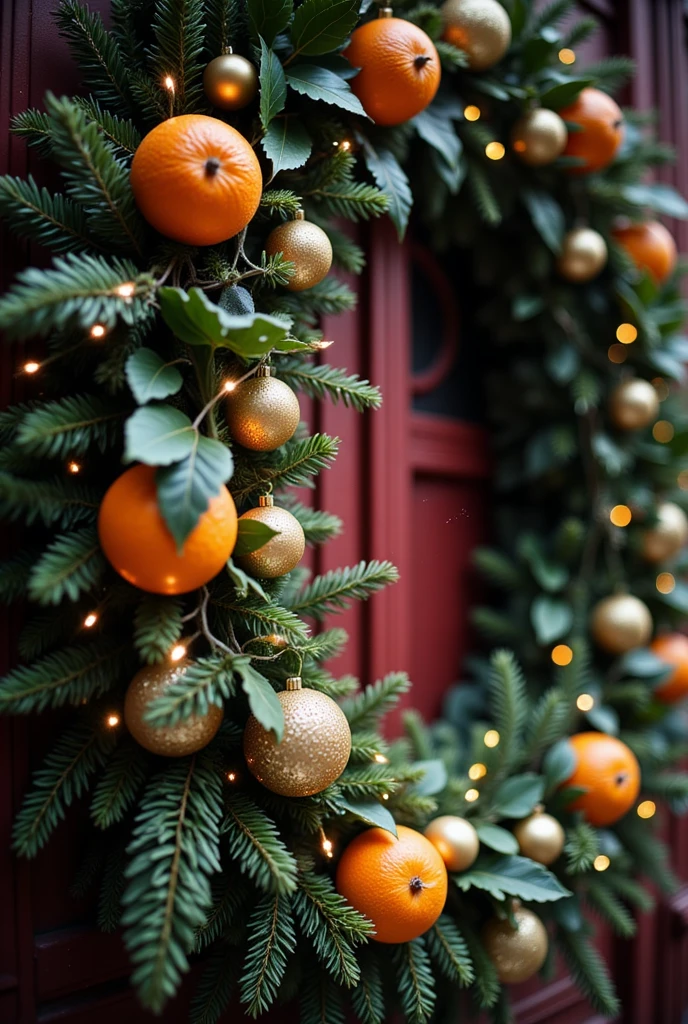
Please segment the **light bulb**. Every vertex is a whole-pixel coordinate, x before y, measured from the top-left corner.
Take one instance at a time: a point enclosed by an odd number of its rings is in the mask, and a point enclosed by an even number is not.
[[[577,708],[581,711],[586,712],[592,709],[595,703],[594,699],[591,694],[583,693],[577,698],[576,703]]]
[[[485,153],[488,158],[494,161],[502,159],[505,154],[505,147],[501,142],[493,141],[486,145],[485,149]]]
[[[105,336],[106,332],[105,326],[99,323],[95,323],[91,328],[89,333],[92,339],[100,339]]]
[[[599,872],[605,871],[610,865],[610,859],[607,855],[600,854],[594,859],[593,864],[594,869]]]
[[[568,48],[563,48],[559,51],[558,56],[560,62],[566,65],[570,65],[574,63],[576,59],[576,54],[572,49]]]
[[[500,740],[500,736],[497,730],[492,729],[487,731],[484,735],[484,743],[486,747],[490,748],[494,748],[499,744]]]
[[[374,756],[374,761],[380,764],[384,764],[388,763],[388,758],[381,753],[376,753]]]
[[[661,443],[668,443],[673,439],[675,431],[673,426],[668,420],[659,420],[653,425],[652,433],[655,440]]]
[[[98,619],[97,613],[91,612],[84,618],[83,624],[85,628],[90,628],[94,626]]]
[[[116,290],[118,295],[124,298],[128,298],[133,296],[135,291],[135,284],[132,282],[128,282],[119,286]]]
[[[172,650],[170,654],[170,660],[176,662],[182,659],[186,654],[186,647],[181,644],[175,646]]]
[[[617,328],[616,333],[616,337],[619,342],[626,345],[635,342],[638,336],[637,328],[633,324],[627,323],[622,323]]]
[[[113,728],[120,724],[120,716],[115,713],[111,713],[106,720],[108,727]]]
[[[175,87],[174,79],[168,75],[163,79],[163,83],[166,89],[174,93]]]
[[[654,816],[656,812],[656,805],[654,801],[650,800],[645,800],[640,803],[637,808],[637,815],[644,819],[648,819]]]
[[[29,361],[24,364],[23,369],[25,373],[29,374],[33,374],[37,372],[40,368],[40,364],[35,361]]]
[[[465,119],[471,122],[479,120],[481,113],[480,108],[475,105],[468,105],[464,110],[464,115]]]
[[[479,791],[475,788],[469,788],[464,795],[464,799],[468,802],[475,802],[479,797]]]
[[[668,594],[674,590],[676,585],[675,578],[671,572],[661,572],[656,579],[656,588],[659,593]]]
[[[224,384],[224,391],[229,393],[236,389],[236,383],[228,380]]]
[[[632,513],[629,507],[625,505],[616,505],[611,509],[609,517],[612,524],[618,527],[625,527],[629,525],[632,519]]]
[[[468,776],[472,781],[476,781],[484,777],[487,773],[487,767],[483,764],[478,762],[470,766],[468,772]]]
[[[81,465],[75,461],[70,461],[67,466],[68,470],[71,474],[78,474],[81,469]]]

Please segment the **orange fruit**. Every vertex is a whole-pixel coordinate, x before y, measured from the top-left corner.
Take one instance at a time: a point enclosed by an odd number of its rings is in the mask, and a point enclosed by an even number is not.
[[[688,695],[688,636],[678,633],[658,635],[650,645],[651,650],[661,659],[674,667],[674,671],[659,685],[655,689],[655,696],[664,703],[670,704],[678,701]]]
[[[585,159],[585,164],[569,168],[571,173],[588,173],[602,169],[611,163],[623,139],[624,133],[622,113],[615,101],[604,92],[593,88],[585,88],[571,105],[557,112],[563,120],[580,126],[581,130],[569,132],[564,155],[579,157]]]
[[[585,732],[570,737],[569,742],[576,756],[576,766],[572,776],[562,785],[586,788],[586,792],[570,805],[571,810],[581,810],[589,823],[598,827],[612,824],[621,818],[635,802],[640,788],[640,769],[635,755],[624,743],[615,737],[597,732]]]
[[[440,83],[441,71],[439,56],[433,43],[424,30],[403,19],[382,17],[363,24],[353,32],[349,45],[343,52],[353,66],[362,69],[351,81],[351,88],[361,102],[367,114],[378,124],[390,126],[407,121],[427,107],[434,98]]]
[[[98,530],[101,547],[111,564],[122,577],[142,590],[163,594],[182,594],[204,585],[221,571],[234,548],[237,534],[237,515],[233,500],[227,488],[223,486],[186,540],[181,554],[177,552],[175,542],[158,508],[154,466],[138,465],[124,472],[110,487],[101,502],[98,520]]]
[[[336,884],[338,892],[346,898],[353,907],[372,921],[376,928],[375,940],[384,943],[400,943],[412,940],[427,931],[441,914],[446,900],[448,883],[446,867],[439,852],[431,842],[416,830],[403,826],[397,826],[398,838],[382,828],[372,828],[358,835],[344,850],[337,869]]]
[[[167,237],[190,245],[205,246],[222,242],[240,232],[255,215],[262,193],[262,177],[259,164],[251,145],[238,131],[218,119],[203,115],[188,114],[170,118],[157,126],[144,137],[135,153],[131,169],[131,187],[140,212],[154,228]]]
[[[647,270],[658,284],[663,283],[673,272],[677,259],[677,249],[673,237],[664,225],[656,220],[639,224],[633,224],[613,230],[613,235],[617,242],[623,247],[640,270]]]

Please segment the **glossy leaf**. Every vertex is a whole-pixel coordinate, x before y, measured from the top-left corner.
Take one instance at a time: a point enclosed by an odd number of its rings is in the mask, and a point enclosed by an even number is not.
[[[197,431],[193,426],[189,417],[174,407],[167,405],[149,405],[141,408],[128,419],[125,426],[125,462],[137,461],[152,466],[166,466],[188,456],[196,443]]]
[[[295,13],[291,30],[291,37],[294,47],[294,54],[315,55],[329,53],[344,43],[347,37],[356,24],[358,13],[356,0],[306,0]]]
[[[233,462],[231,451],[220,442],[203,436],[195,431],[194,444],[184,459],[158,471],[156,478],[159,507],[166,523],[176,542],[178,549],[182,550],[185,540],[197,524],[200,516],[207,510],[210,500],[218,494],[222,485],[232,476]]]
[[[132,354],[127,360],[125,370],[128,384],[138,404],[142,405],[154,399],[161,399],[177,393],[182,386],[183,382],[182,376],[177,368],[164,361],[156,352],[148,348],[142,347]]]
[[[276,54],[266,45],[265,41],[261,37],[260,92],[260,117],[263,127],[267,128],[275,116],[283,110],[286,101],[287,90],[284,72],[280,61]]]
[[[265,524],[255,520],[240,518],[238,524],[238,536],[233,552],[234,556],[246,555],[260,549],[273,537],[280,533]]]
[[[305,127],[296,116],[286,116],[277,119],[271,123],[261,141],[262,148],[272,163],[273,177],[283,170],[296,169],[304,165],[310,156],[312,149],[312,142]]]
[[[397,836],[396,824],[390,811],[377,801],[353,802],[339,798],[338,803],[346,809],[353,816],[369,825],[382,828]]]
[[[485,891],[498,900],[504,900],[508,895],[528,901],[541,903],[555,901],[571,895],[554,874],[541,865],[527,858],[519,856],[505,856],[498,859],[482,858],[468,871],[455,876],[455,882],[462,892],[474,887]]]

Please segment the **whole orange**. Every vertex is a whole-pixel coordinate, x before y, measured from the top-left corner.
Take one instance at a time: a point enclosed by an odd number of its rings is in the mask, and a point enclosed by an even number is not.
[[[656,220],[614,229],[613,236],[626,251],[639,269],[648,271],[658,284],[663,283],[673,272],[677,259],[677,249],[673,237],[664,225]]]
[[[358,835],[344,850],[337,869],[336,884],[338,892],[346,898],[353,907],[372,921],[376,928],[375,940],[384,943],[402,943],[418,937],[430,928],[442,912],[446,899],[448,882],[445,864],[435,846],[421,834],[405,826],[397,826],[398,838],[382,828],[372,828]]]
[[[162,234],[177,241],[198,246],[214,245],[239,233],[255,215],[262,193],[262,177],[259,164],[251,145],[238,131],[218,119],[203,115],[188,114],[170,118],[162,122],[145,136],[136,150],[131,169],[131,186],[138,206],[145,219]]]
[[[669,704],[676,702],[688,695],[688,636],[678,633],[658,635],[650,645],[651,650],[661,659],[674,667],[673,671],[654,691],[657,698],[663,702]]]
[[[100,544],[108,560],[122,577],[144,591],[163,594],[182,594],[202,586],[219,573],[226,563],[235,545],[237,533],[237,515],[233,500],[227,488],[223,486],[188,537],[180,554],[158,507],[154,467],[138,465],[124,472],[110,487],[101,502],[98,521]]]
[[[635,755],[624,743],[615,737],[597,732],[584,732],[570,737],[569,742],[576,756],[576,766],[572,776],[562,785],[585,788],[586,792],[570,805],[571,810],[581,810],[589,823],[598,827],[612,824],[622,817],[632,806],[638,794],[640,785],[640,769]]]
[[[602,169],[611,163],[623,139],[624,134],[622,112],[614,100],[604,92],[593,88],[585,88],[571,105],[557,112],[563,120],[578,125],[581,129],[569,131],[567,144],[563,155],[584,158],[585,164],[569,168],[571,173],[588,173]]]
[[[407,121],[427,107],[433,99],[439,86],[441,74],[439,55],[429,36],[418,27],[403,19],[381,17],[362,25],[353,32],[349,46],[343,52],[353,66],[362,69],[351,81],[352,90],[360,100],[367,114],[378,124],[389,126]]]

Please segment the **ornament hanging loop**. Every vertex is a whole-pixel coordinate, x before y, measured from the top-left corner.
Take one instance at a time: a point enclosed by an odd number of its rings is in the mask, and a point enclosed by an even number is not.
[[[302,689],[302,680],[301,676],[294,676],[286,679],[285,685],[286,691],[293,691]]]

